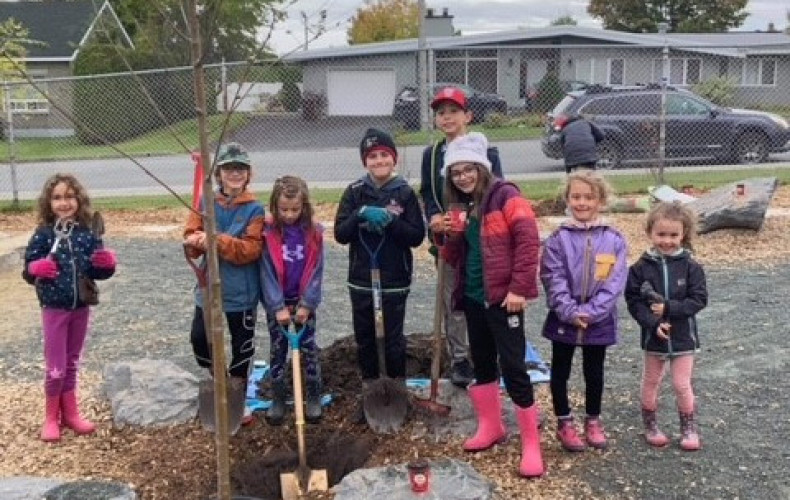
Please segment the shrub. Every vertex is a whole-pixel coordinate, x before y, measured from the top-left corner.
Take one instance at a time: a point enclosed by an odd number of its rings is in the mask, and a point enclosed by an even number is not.
[[[482,124],[484,128],[502,128],[509,125],[510,120],[507,115],[500,113],[491,113],[486,116],[484,123]]]
[[[291,112],[295,112],[301,108],[302,104],[302,100],[301,93],[297,85],[294,81],[285,81],[278,95],[278,99],[286,111]]]
[[[715,77],[698,83],[693,86],[693,91],[697,94],[720,106],[730,106],[734,100],[735,88],[735,83],[732,79],[725,77]]]

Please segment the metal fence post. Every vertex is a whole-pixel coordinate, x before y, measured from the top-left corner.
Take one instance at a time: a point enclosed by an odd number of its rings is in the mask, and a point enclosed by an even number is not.
[[[4,80],[3,84],[4,96],[4,104],[6,111],[6,118],[8,125],[8,159],[9,163],[12,187],[12,206],[16,207],[19,203],[19,196],[18,183],[16,169],[16,160],[14,135],[13,114],[11,107],[10,86],[8,82]]]
[[[670,80],[669,49],[668,42],[666,36],[668,25],[665,21],[658,24],[659,33],[663,35],[662,62],[661,93],[660,106],[659,131],[659,157],[658,180],[659,184],[664,184],[664,171],[666,164],[666,98],[667,86]]]

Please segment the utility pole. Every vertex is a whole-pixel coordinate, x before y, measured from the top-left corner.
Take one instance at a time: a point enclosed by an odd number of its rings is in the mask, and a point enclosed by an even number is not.
[[[417,74],[418,78],[419,102],[421,130],[428,130],[430,121],[430,113],[428,109],[429,95],[429,88],[427,76],[427,57],[426,44],[425,21],[426,9],[425,0],[418,0],[418,14],[419,18],[418,27],[418,70]]]

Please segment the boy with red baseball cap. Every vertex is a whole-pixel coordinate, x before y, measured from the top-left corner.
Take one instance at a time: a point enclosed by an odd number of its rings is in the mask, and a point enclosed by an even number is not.
[[[443,214],[446,210],[443,192],[445,179],[442,173],[447,145],[456,138],[467,134],[467,128],[472,119],[472,113],[468,108],[467,95],[458,87],[449,86],[439,90],[432,101],[431,106],[435,113],[435,126],[444,133],[444,137],[431,146],[425,147],[422,160],[420,194],[423,200],[425,215],[431,234],[439,236],[444,234]],[[453,312],[450,303],[455,276],[451,266],[443,266],[445,274],[443,296],[445,316],[444,321],[451,363],[450,379],[454,385],[465,388],[474,378],[469,352],[466,324],[463,312]],[[489,147],[486,152],[495,176],[501,178],[502,174],[501,164],[497,148]],[[432,245],[430,252],[437,256],[436,247]]]

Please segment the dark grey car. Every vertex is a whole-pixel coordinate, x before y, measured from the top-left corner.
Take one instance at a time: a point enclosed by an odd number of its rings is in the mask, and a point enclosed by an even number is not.
[[[665,157],[673,162],[690,161],[704,161],[746,163],[765,162],[771,152],[784,152],[790,150],[790,127],[785,119],[775,114],[758,111],[725,108],[717,106],[690,91],[668,87],[666,93],[666,130]],[[560,132],[570,116],[581,114],[599,126],[606,136],[599,146],[599,168],[611,168],[619,166],[623,161],[654,161],[659,155],[661,90],[658,85],[617,88],[594,86],[584,90],[571,92],[549,113],[541,145],[545,156],[556,159],[563,158],[558,139]]]
[[[432,88],[431,98],[445,87],[457,87],[465,92],[467,100],[467,107],[472,113],[472,123],[480,123],[493,113],[506,114],[508,109],[506,100],[498,94],[484,93],[466,85],[453,83],[435,83]],[[395,98],[393,109],[393,117],[395,121],[400,123],[408,130],[418,130],[420,126],[420,112],[418,92],[416,86],[407,86],[400,91]]]

